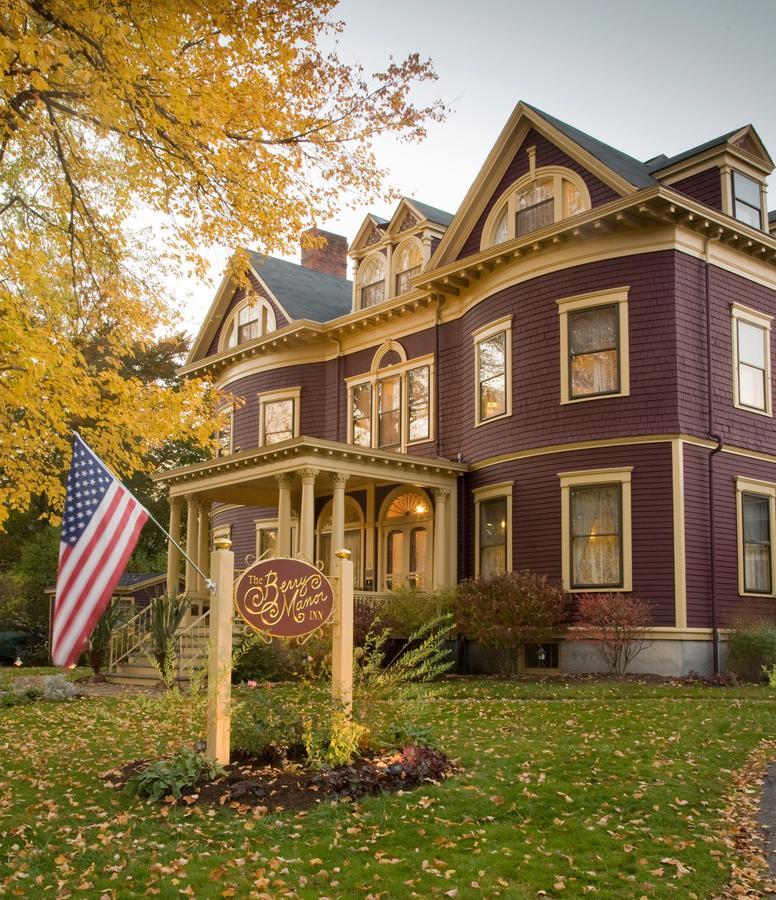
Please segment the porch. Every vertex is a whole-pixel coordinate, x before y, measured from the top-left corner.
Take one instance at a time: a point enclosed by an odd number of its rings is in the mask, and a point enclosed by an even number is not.
[[[334,551],[347,546],[354,561],[356,589],[379,594],[407,584],[423,591],[455,583],[457,579],[458,478],[468,466],[442,459],[418,457],[301,437],[259,449],[246,451],[162,473],[154,479],[169,488],[171,537],[179,544],[185,510],[186,553],[203,575],[188,561],[185,567],[185,588],[197,614],[207,605],[206,584],[210,547],[215,533],[232,538],[229,511],[254,507],[261,515],[255,519],[255,541],[247,548],[244,541],[235,563],[240,570],[260,558],[272,556],[298,556],[318,564],[325,572],[331,571]],[[170,543],[167,572],[168,590],[172,591],[180,571],[180,552]]]

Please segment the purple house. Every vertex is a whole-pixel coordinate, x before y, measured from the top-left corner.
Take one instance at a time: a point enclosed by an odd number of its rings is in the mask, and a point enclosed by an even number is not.
[[[188,552],[205,568],[212,535],[230,535],[239,569],[265,554],[300,554],[329,566],[333,547],[351,549],[359,593],[379,595],[405,583],[423,589],[516,568],[543,573],[570,592],[624,591],[649,601],[653,611],[652,642],[636,668],[670,675],[724,667],[725,630],[743,615],[776,619],[776,431],[772,412],[771,327],[776,307],[776,223],[767,210],[765,180],[774,165],[753,127],[747,125],[678,155],[641,162],[526,104],[519,102],[455,215],[408,197],[400,201],[390,221],[368,214],[353,242],[325,232],[326,246],[302,250],[301,265],[249,253],[250,295],[228,278],[221,284],[182,373],[212,378],[228,399],[231,424],[218,435],[214,459],[158,475],[171,494],[171,533],[180,535],[182,507],[186,506]],[[565,672],[601,669],[594,646],[560,639],[549,650],[549,663]],[[205,591],[191,567],[186,582],[192,594]],[[180,562],[173,548],[168,577],[175,579]],[[530,646],[521,664],[529,670],[537,660]]]

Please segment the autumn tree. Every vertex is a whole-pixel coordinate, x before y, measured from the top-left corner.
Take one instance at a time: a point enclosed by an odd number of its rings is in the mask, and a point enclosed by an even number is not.
[[[152,451],[170,440],[205,442],[213,426],[208,388],[194,381],[176,389],[126,367],[126,350],[136,354],[174,326],[171,307],[163,287],[164,275],[206,271],[197,249],[215,243],[235,248],[250,244],[265,252],[288,250],[300,231],[335,214],[344,191],[368,199],[381,189],[384,176],[372,155],[375,137],[389,132],[405,139],[421,139],[426,122],[443,114],[441,105],[417,106],[410,99],[412,85],[434,77],[430,64],[413,55],[372,75],[344,63],[336,52],[336,36],[343,27],[329,18],[336,0],[99,0],[0,0],[0,415],[0,518],[38,498],[46,511],[61,508],[70,429],[74,426],[122,476],[151,466]],[[154,221],[151,235],[139,223]]]

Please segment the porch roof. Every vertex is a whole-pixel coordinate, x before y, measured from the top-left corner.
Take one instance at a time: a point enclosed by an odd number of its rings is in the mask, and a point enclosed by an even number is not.
[[[270,446],[242,451],[230,455],[159,473],[152,477],[155,482],[168,485],[171,497],[194,493],[203,499],[252,505],[277,505],[277,474],[298,472],[304,468],[314,468],[323,476],[345,473],[350,476],[349,489],[360,487],[368,482],[405,483],[428,487],[450,487],[460,475],[470,470],[468,465],[436,457],[413,456],[387,450],[379,450],[302,436]]]

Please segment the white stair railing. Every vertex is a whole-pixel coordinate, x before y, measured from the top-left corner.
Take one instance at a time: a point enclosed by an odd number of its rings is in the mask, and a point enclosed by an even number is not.
[[[111,636],[108,671],[115,672],[117,666],[139,650],[142,645],[146,642],[150,633],[150,625],[151,607],[150,603],[142,609]]]

